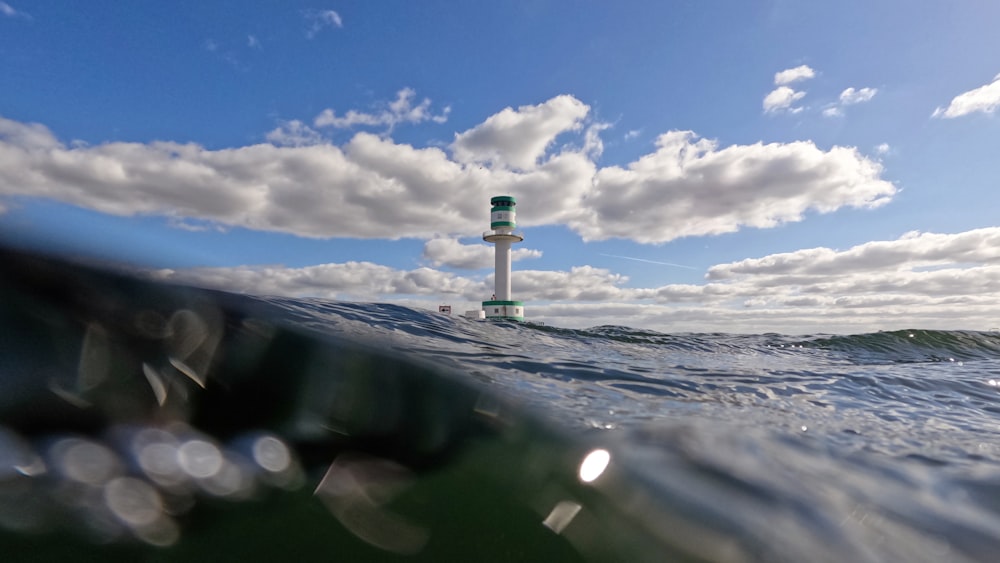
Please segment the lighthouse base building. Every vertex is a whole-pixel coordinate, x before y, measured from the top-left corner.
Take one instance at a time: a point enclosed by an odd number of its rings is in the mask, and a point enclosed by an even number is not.
[[[481,302],[485,319],[524,321],[524,307],[521,301],[511,300],[511,247],[513,243],[524,241],[523,234],[516,232],[515,198],[511,196],[496,196],[491,199],[491,230],[483,233],[483,240],[495,245],[495,292],[491,300]]]
[[[523,302],[514,300],[491,300],[482,302],[483,310],[486,319],[524,321],[524,311]]]

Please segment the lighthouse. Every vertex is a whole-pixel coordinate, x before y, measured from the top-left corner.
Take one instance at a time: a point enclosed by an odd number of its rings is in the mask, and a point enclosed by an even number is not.
[[[492,299],[481,303],[487,319],[524,321],[524,303],[511,299],[511,245],[516,242],[522,242],[524,238],[521,233],[516,232],[515,198],[511,196],[496,196],[491,198],[491,230],[483,233],[483,240],[495,245],[495,291]]]

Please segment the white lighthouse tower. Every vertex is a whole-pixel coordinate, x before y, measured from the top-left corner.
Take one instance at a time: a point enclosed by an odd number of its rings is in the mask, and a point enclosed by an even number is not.
[[[521,233],[516,232],[515,198],[511,196],[496,196],[491,198],[491,230],[483,233],[484,241],[495,244],[495,292],[492,299],[482,303],[483,310],[487,319],[524,321],[523,302],[511,300],[511,245],[515,242],[522,242],[524,238]]]

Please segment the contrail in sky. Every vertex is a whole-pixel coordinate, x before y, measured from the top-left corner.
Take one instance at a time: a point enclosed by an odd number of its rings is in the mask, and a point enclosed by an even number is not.
[[[608,254],[603,254],[602,252],[601,256],[611,257],[636,261],[655,264],[670,266],[694,270],[698,270],[699,269],[694,267],[673,263],[650,260],[641,258],[639,258]]]

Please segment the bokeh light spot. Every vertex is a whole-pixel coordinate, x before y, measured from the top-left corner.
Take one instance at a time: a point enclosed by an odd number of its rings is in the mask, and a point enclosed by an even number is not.
[[[580,466],[579,471],[579,477],[583,482],[588,483],[597,479],[606,469],[610,461],[610,454],[607,450],[601,449],[597,449],[592,451],[585,457]]]

